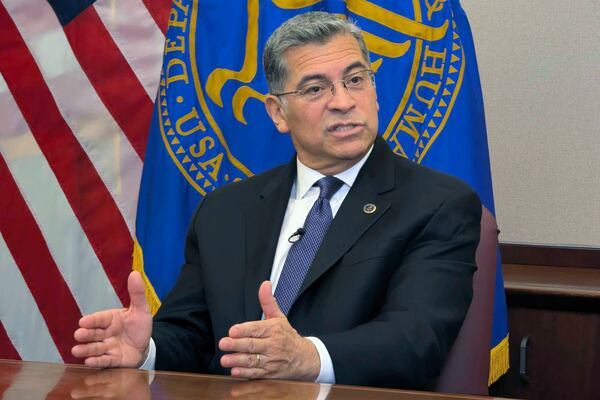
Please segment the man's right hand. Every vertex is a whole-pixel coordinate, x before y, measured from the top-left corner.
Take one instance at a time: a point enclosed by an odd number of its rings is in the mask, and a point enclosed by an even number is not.
[[[76,357],[85,358],[85,365],[92,367],[106,368],[111,367],[138,367],[142,364],[146,357],[152,330],[152,317],[145,297],[143,280],[139,272],[133,271],[128,277],[128,290],[130,297],[130,307],[125,309],[114,309],[101,311],[82,317],[79,321],[80,328],[75,331],[74,336],[75,340],[80,343],[72,348],[72,354]]]

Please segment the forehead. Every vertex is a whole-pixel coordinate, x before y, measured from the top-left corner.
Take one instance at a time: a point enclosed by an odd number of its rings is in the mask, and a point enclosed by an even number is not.
[[[357,40],[350,33],[335,36],[324,43],[310,43],[300,46],[296,46],[289,49],[284,53],[288,71],[288,82],[293,83],[308,75],[319,75],[331,79],[337,79],[339,74],[346,72],[344,69],[351,65],[359,63],[364,67],[368,69],[368,63],[364,58]]]

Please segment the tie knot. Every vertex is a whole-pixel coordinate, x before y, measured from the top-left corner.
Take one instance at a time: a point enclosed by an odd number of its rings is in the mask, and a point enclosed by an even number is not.
[[[319,197],[321,198],[325,198],[329,201],[333,195],[338,191],[343,184],[343,181],[335,177],[331,176],[327,176],[321,179],[315,183],[320,188],[320,192]]]

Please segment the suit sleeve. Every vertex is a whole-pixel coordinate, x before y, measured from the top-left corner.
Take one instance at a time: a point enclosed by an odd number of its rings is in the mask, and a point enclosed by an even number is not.
[[[208,364],[214,352],[213,338],[208,309],[206,302],[204,285],[196,234],[196,226],[203,203],[201,202],[189,226],[185,247],[185,261],[175,286],[166,297],[154,318],[152,336],[156,345],[156,369],[163,370],[199,372],[206,372]]]
[[[390,280],[383,305],[373,319],[350,330],[319,336],[332,357],[337,383],[376,386],[390,386],[410,388],[421,388],[440,373],[444,361],[458,333],[468,309],[472,296],[472,279],[475,268],[475,253],[480,233],[481,204],[476,194],[465,188],[443,202],[411,242]]]

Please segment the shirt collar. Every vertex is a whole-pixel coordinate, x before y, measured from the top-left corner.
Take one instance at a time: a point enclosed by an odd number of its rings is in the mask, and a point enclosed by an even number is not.
[[[294,195],[295,199],[300,199],[304,197],[312,186],[320,179],[326,176],[317,171],[312,169],[304,164],[296,157],[297,169],[297,173],[295,183],[296,190]],[[356,179],[359,172],[373,150],[373,144],[361,160],[349,168],[333,176],[343,181],[346,186],[351,187]]]

